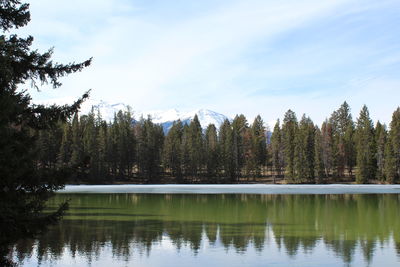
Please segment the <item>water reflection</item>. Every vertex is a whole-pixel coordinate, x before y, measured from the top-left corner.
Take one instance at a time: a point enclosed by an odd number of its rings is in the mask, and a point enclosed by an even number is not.
[[[189,249],[194,257],[200,253],[206,254],[217,253],[229,260],[230,255],[247,255],[251,249],[259,256],[271,256],[272,246],[280,253],[290,259],[296,260],[296,256],[308,255],[311,261],[320,249],[325,253],[331,253],[344,264],[351,266],[357,253],[361,254],[364,262],[370,264],[379,250],[383,248],[386,254],[393,254],[394,257],[386,259],[386,266],[399,264],[400,250],[400,195],[171,195],[133,194],[89,194],[63,195],[59,194],[53,201],[52,206],[66,198],[72,198],[71,209],[63,221],[37,240],[24,241],[17,244],[14,257],[22,263],[28,258],[36,257],[37,264],[60,261],[67,254],[72,258],[85,258],[87,264],[97,260],[108,250],[112,257],[127,262],[132,261],[135,255],[141,255],[145,258],[152,258],[152,250],[165,247],[166,239],[178,255],[182,248]],[[210,248],[221,249],[216,252]]]

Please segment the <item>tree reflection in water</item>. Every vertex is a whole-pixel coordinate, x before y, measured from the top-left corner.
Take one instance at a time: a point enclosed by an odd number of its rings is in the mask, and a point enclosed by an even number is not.
[[[21,262],[35,254],[39,263],[50,260],[57,261],[67,251],[74,257],[85,257],[89,263],[99,257],[105,247],[111,248],[113,256],[128,262],[133,252],[150,257],[153,245],[161,243],[163,238],[169,238],[177,252],[184,246],[188,246],[195,256],[199,251],[203,241],[212,247],[223,246],[225,250],[235,254],[245,253],[250,246],[260,253],[268,253],[265,248],[266,244],[274,244],[279,250],[283,250],[288,257],[295,257],[299,252],[312,255],[317,246],[322,246],[333,253],[345,263],[351,263],[357,249],[361,249],[365,262],[372,262],[376,248],[387,246],[389,242],[393,241],[397,250],[396,254],[400,257],[400,195],[242,195],[238,194],[220,195],[94,194],[79,194],[69,195],[59,194],[52,200],[51,205],[55,206],[65,198],[72,198],[70,211],[61,223],[51,228],[48,233],[36,240],[22,241],[16,245],[14,257]]]

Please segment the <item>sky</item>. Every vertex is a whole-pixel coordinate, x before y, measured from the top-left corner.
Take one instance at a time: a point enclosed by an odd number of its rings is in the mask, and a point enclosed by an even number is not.
[[[345,101],[349,103],[355,119],[364,103],[369,107],[371,119],[389,123],[393,112],[400,104],[400,0],[338,0],[332,1],[310,0],[244,0],[84,0],[30,0],[31,20],[28,26],[17,32],[22,35],[30,34],[35,37],[34,48],[44,51],[54,46],[54,61],[65,63],[82,61],[93,56],[93,64],[80,73],[71,75],[61,80],[63,86],[55,90],[44,86],[40,92],[30,90],[34,101],[65,101],[77,98],[87,90],[92,88],[91,101],[103,100],[110,103],[122,102],[139,111],[171,109],[186,111],[202,108],[213,110],[232,117],[236,114],[245,114],[250,121],[259,113],[266,122],[281,118],[288,109],[295,111],[299,119],[304,112],[319,124]]]

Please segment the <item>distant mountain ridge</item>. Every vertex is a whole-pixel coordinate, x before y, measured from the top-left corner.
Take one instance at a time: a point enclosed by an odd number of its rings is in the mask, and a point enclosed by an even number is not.
[[[196,114],[203,129],[204,129],[210,124],[214,124],[218,128],[227,119],[232,122],[232,119],[220,113],[206,109],[198,109],[193,111],[187,112],[181,112],[175,109],[168,110],[161,110],[144,112],[132,111],[135,120],[137,121],[142,118],[146,118],[149,116],[154,123],[161,124],[166,134],[172,126],[174,121],[180,120],[184,124],[189,124],[193,119]],[[120,110],[124,111],[128,109],[128,105],[122,103],[110,104],[104,101],[100,101],[98,104],[91,103],[90,108],[87,104],[82,108],[82,113],[87,113],[93,108],[99,111],[103,119],[107,121],[112,121],[115,113],[116,113]]]

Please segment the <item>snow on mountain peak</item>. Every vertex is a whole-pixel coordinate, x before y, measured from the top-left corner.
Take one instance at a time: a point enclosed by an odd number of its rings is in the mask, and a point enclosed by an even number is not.
[[[227,119],[231,121],[231,118],[211,110],[205,109],[199,109],[188,112],[182,112],[175,109],[171,109],[167,110],[159,110],[144,112],[132,111],[135,120],[139,120],[142,118],[150,117],[154,123],[161,124],[163,127],[165,132],[168,132],[174,121],[180,120],[183,124],[189,124],[196,114],[203,129],[207,128],[208,124],[213,124],[218,128]],[[95,113],[100,112],[102,119],[108,122],[112,121],[116,113],[121,110],[124,111],[128,110],[129,106],[123,103],[117,103],[111,104],[102,100],[98,101],[90,99],[83,103],[81,110],[81,114],[88,114],[93,108]],[[64,99],[60,100],[54,99],[53,100],[43,101],[42,104],[49,105],[54,103],[63,104],[71,103],[74,101],[70,99]]]
[[[135,120],[140,120],[141,118],[145,118],[150,117],[154,123],[161,124],[163,127],[166,133],[172,125],[174,121],[180,120],[185,124],[189,124],[196,114],[203,129],[204,129],[210,124],[214,124],[218,128],[226,119],[231,120],[231,119],[224,115],[207,109],[198,109],[193,111],[187,112],[182,112],[175,109],[171,109],[167,110],[158,110],[143,112],[138,111],[134,111],[133,113]],[[121,103],[110,104],[105,101],[100,100],[96,103],[91,102],[90,109],[87,104],[82,113],[87,113],[91,110],[92,106],[96,111],[99,110],[101,115],[104,120],[108,121],[112,121],[115,113],[116,113],[120,110],[125,111],[128,109],[128,105]]]

